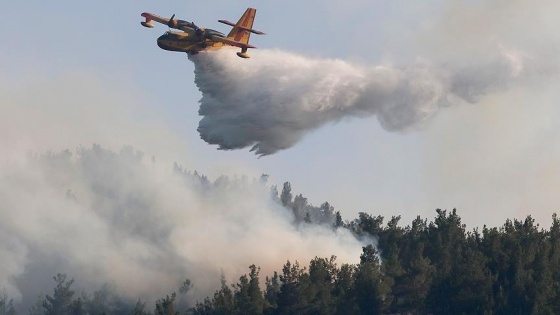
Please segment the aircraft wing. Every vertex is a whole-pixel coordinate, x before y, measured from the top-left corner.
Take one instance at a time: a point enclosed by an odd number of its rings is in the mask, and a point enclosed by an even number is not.
[[[212,40],[219,42],[229,45],[242,48],[258,48],[254,46],[247,43],[248,44],[243,43],[233,40],[229,39],[225,37],[214,36],[213,35]]]
[[[167,25],[168,24],[170,19],[161,17],[150,13],[145,12],[140,15],[146,19],[146,21],[145,22],[141,22],[142,25],[146,27],[152,28],[154,27],[152,23],[151,22],[152,20],[162,24]]]
[[[151,21],[155,21],[162,24],[169,26],[167,27],[178,29],[187,32],[197,27],[193,23],[181,20],[174,19],[175,14],[170,18],[164,18],[154,14],[145,12],[140,15],[146,19],[145,21],[141,22],[142,25],[149,28],[153,28],[154,26]]]

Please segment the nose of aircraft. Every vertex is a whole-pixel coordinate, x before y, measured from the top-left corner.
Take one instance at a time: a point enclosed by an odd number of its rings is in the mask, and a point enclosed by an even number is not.
[[[158,37],[157,41],[157,45],[161,48],[165,50],[168,50],[169,48],[169,46],[164,43],[169,39],[169,36],[165,34]]]

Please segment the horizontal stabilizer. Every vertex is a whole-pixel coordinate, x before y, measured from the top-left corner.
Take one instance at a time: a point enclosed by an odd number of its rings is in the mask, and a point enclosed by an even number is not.
[[[242,48],[258,48],[254,46],[247,43],[244,43],[233,40],[228,38],[220,37],[214,36],[216,37],[212,37],[213,40],[221,42],[226,44],[229,45]]]
[[[218,20],[218,22],[231,26],[234,26],[232,27],[236,26],[236,24],[227,20]]]
[[[265,35],[265,33],[260,31],[245,27],[241,25],[236,24],[226,20],[218,20],[218,22],[240,29],[251,32],[252,33],[260,35]]]

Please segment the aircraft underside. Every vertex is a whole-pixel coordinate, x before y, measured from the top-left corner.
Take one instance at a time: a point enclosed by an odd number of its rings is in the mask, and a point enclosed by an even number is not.
[[[213,42],[208,40],[201,41],[200,39],[188,39],[184,38],[180,39],[174,38],[169,38],[172,36],[165,34],[158,38],[157,45],[162,49],[170,51],[185,52],[195,54],[203,50],[211,50],[221,48],[226,45],[222,43]]]

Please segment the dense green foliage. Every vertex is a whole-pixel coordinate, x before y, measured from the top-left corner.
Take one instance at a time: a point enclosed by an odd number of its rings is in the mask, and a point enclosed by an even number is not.
[[[334,258],[314,258],[306,268],[288,261],[284,266],[281,274],[266,278],[263,306],[261,298],[239,300],[240,293],[246,291],[248,284],[244,275],[232,290],[224,285],[215,294],[213,299],[207,299],[195,307],[194,314],[247,314],[250,305],[259,314],[560,314],[560,221],[554,214],[552,228],[548,231],[540,229],[529,215],[524,221],[508,221],[500,228],[486,228],[467,232],[455,210],[450,213],[438,209],[434,223],[420,218],[415,219],[410,226],[403,228],[398,226],[399,217],[394,217],[384,226],[382,217],[374,217],[362,212],[357,220],[344,225],[358,234],[370,234],[378,237],[377,249],[370,245],[364,248],[358,265],[337,265]],[[251,279],[259,276],[251,266]]]

